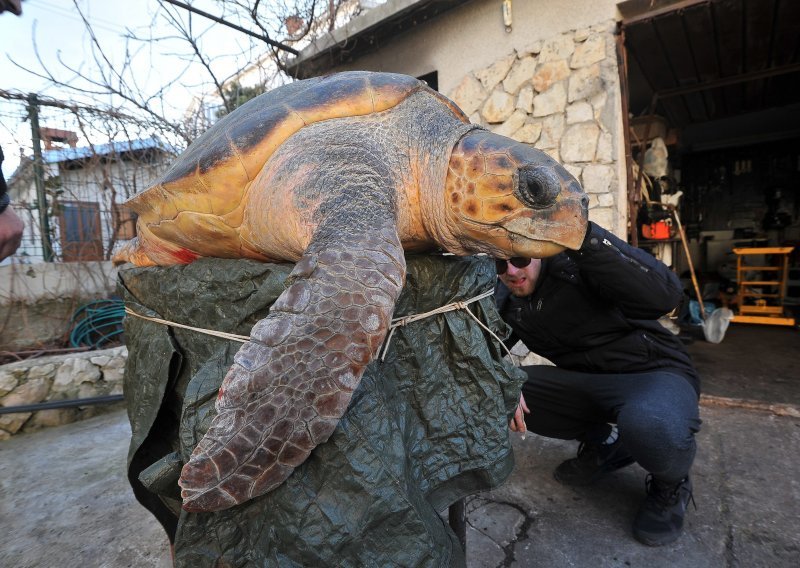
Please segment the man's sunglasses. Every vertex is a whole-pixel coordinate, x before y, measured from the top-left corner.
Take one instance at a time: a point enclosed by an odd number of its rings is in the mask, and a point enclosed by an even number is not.
[[[512,257],[510,260],[495,259],[496,271],[498,275],[506,274],[508,263],[512,264],[515,268],[524,268],[531,264],[531,258],[521,257]]]

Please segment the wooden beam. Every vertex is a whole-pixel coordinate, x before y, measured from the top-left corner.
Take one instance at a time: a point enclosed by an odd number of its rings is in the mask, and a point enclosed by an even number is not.
[[[671,12],[680,10],[703,4],[710,4],[715,0],[680,0],[673,2],[661,2],[662,6],[657,8],[648,10],[628,17],[624,16],[626,12],[633,13],[638,10],[633,6],[624,6],[624,4],[633,5],[638,3],[636,2],[626,2],[618,6],[623,16],[622,25],[627,26],[646,21]],[[651,0],[647,0],[647,2],[638,2],[641,6],[648,6],[653,4]]]
[[[659,99],[664,99],[709,90],[720,87],[740,84],[746,82],[797,72],[800,72],[800,64],[792,64],[770,69],[755,71],[736,75],[716,80],[703,82],[698,84],[668,89],[658,92]]]

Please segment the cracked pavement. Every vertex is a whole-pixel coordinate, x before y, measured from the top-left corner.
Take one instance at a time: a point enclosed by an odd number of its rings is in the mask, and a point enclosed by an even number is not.
[[[698,435],[698,453],[693,471],[694,493],[697,509],[689,505],[682,538],[670,545],[654,549],[640,544],[632,537],[631,523],[644,493],[645,470],[635,464],[612,474],[590,487],[571,488],[554,481],[551,471],[563,460],[574,456],[577,443],[546,439],[528,434],[525,440],[513,436],[517,467],[503,487],[467,499],[467,555],[469,568],[590,567],[644,566],[648,568],[697,567],[795,567],[800,565],[800,419],[757,411],[702,406],[703,429]]]

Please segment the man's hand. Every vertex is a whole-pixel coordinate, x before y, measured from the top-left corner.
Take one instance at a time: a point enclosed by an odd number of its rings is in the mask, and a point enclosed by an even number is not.
[[[514,416],[509,423],[509,427],[511,431],[523,433],[527,431],[523,413],[527,414],[531,413],[521,392],[520,396],[520,400],[515,412]]]
[[[1,261],[14,253],[20,245],[22,238],[24,229],[24,225],[22,221],[9,205],[0,215],[0,261]]]

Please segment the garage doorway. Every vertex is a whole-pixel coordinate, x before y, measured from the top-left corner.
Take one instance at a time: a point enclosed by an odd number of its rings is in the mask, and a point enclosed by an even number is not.
[[[617,4],[623,17],[620,29],[623,92],[630,173],[628,196],[629,240],[645,249],[670,248],[674,269],[687,279],[688,258],[678,246],[667,247],[648,238],[662,216],[660,203],[674,202],[684,228],[702,296],[718,306],[740,302],[769,304],[780,287],[788,311],[800,303],[800,2],[785,0],[630,0]],[[775,249],[790,247],[789,267],[780,286],[762,286],[763,298],[743,298],[736,296],[745,279],[737,272],[738,250],[761,248]],[[757,264],[779,264],[781,259],[769,254],[759,259]],[[667,242],[678,240],[673,226]],[[778,278],[773,274],[758,281],[773,282]]]

